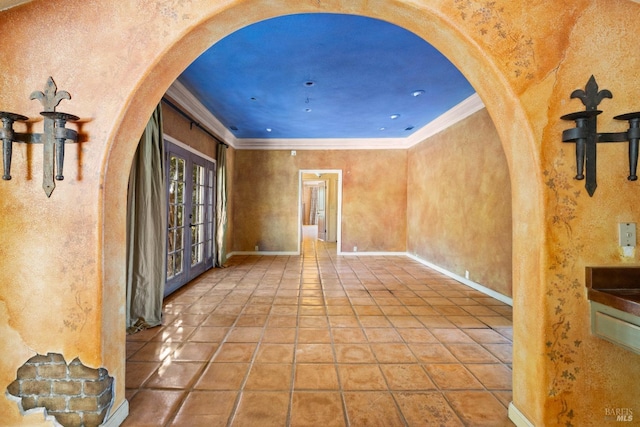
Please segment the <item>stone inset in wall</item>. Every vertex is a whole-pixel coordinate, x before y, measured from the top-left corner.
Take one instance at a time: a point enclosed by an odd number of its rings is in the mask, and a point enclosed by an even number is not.
[[[49,353],[45,355],[37,355],[31,358],[17,370],[17,379],[11,383],[7,389],[8,393],[21,399],[20,404],[24,412],[37,408],[44,408],[47,414],[56,418],[57,422],[66,427],[88,427],[99,426],[104,420],[113,400],[113,379],[104,368],[94,369],[83,365],[78,358],[67,364],[62,354]]]

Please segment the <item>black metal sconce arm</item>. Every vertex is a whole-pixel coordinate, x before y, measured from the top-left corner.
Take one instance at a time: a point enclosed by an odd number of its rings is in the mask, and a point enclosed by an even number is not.
[[[597,187],[596,173],[597,143],[629,142],[629,181],[637,181],[638,150],[640,138],[640,111],[616,116],[613,119],[629,121],[629,128],[626,132],[606,133],[597,133],[597,117],[603,111],[595,109],[604,98],[612,98],[611,92],[607,90],[599,91],[594,76],[591,76],[584,90],[576,90],[571,94],[571,98],[580,98],[587,109],[583,111],[563,115],[560,119],[575,122],[577,127],[563,131],[562,142],[572,142],[576,144],[576,167],[577,173],[574,179],[581,180],[586,179],[585,187],[591,197]]]
[[[27,117],[13,113],[0,111],[0,119],[2,123],[0,130],[0,137],[3,143],[3,180],[11,180],[12,143],[16,142],[38,144],[43,143],[43,188],[49,198],[55,187],[54,178],[59,181],[64,179],[63,172],[65,142],[77,142],[78,136],[76,131],[65,127],[67,122],[79,120],[79,117],[66,113],[55,111],[57,106],[62,99],[70,99],[70,95],[65,91],[58,92],[53,80],[50,76],[43,92],[36,91],[31,94],[31,99],[38,99],[46,109],[41,114],[44,118],[44,133],[16,133],[13,129],[13,123],[17,121],[27,121]]]

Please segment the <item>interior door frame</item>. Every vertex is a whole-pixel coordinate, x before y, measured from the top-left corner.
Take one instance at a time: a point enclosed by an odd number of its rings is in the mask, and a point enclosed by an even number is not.
[[[215,217],[215,203],[216,191],[215,193],[217,164],[216,160],[170,136],[165,134],[164,140],[174,146],[178,150],[172,150],[165,148],[167,159],[170,151],[178,155],[187,155],[190,161],[201,166],[200,161],[208,162],[213,164],[213,185],[211,197],[211,203],[213,203],[213,211],[211,220],[213,221],[212,239],[215,241],[215,228],[216,224]],[[207,256],[206,239],[205,242],[205,257],[201,264],[196,266],[188,265],[183,257],[184,268],[183,272],[186,281],[182,284],[178,285],[179,280],[167,279],[165,286],[165,297],[207,270],[214,267],[216,253],[215,242],[212,247],[211,259]],[[190,227],[185,227],[185,242],[183,242],[185,253],[191,253],[191,246]],[[184,170],[187,177],[187,187],[192,183],[191,170]],[[187,222],[190,212],[185,211],[184,215]],[[205,202],[205,218],[208,218],[207,211]],[[206,222],[205,224],[205,234],[206,232]],[[191,191],[188,196],[191,197]]]
[[[338,255],[342,254],[341,246],[342,238],[342,186],[343,174],[341,169],[299,169],[298,204],[298,224],[297,253],[301,254],[302,233],[303,205],[302,201],[303,195],[303,174],[337,174],[337,210],[336,239],[337,253]]]

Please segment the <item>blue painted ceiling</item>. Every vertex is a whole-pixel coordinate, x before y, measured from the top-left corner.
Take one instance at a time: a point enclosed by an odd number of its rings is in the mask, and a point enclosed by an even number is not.
[[[325,14],[297,14],[270,19],[250,25],[231,34],[214,45],[193,62],[178,79],[237,139],[397,138],[407,137],[473,94],[474,90],[461,73],[441,54],[427,42],[407,30],[383,21],[355,15]]]

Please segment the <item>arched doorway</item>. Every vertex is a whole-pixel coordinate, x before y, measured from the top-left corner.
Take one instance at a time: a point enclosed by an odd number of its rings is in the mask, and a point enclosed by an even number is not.
[[[200,53],[225,35],[246,24],[279,15],[310,11],[360,14],[389,21],[414,32],[435,46],[455,63],[477,89],[492,116],[498,118],[510,117],[514,121],[495,120],[510,165],[513,193],[514,223],[530,225],[522,228],[526,231],[514,235],[514,254],[537,252],[541,239],[535,232],[541,229],[542,215],[539,211],[539,191],[532,191],[531,182],[525,182],[524,176],[534,176],[538,168],[533,152],[533,141],[522,108],[505,81],[471,39],[471,35],[440,18],[436,11],[426,7],[419,9],[409,4],[384,4],[374,11],[362,6],[342,5],[327,7],[319,4],[310,8],[281,4],[266,11],[256,6],[254,1],[236,2],[235,6],[222,12],[211,6],[206,19],[199,20],[197,29],[182,37],[177,36],[155,67],[149,66],[148,73],[138,81],[137,88],[130,94],[131,104],[122,110],[123,119],[105,151],[105,165],[103,206],[119,205],[126,183],[120,169],[112,166],[116,162],[129,164],[135,147],[132,143],[142,126],[140,122],[145,112],[150,112],[163,92],[184,67]],[[110,211],[104,214],[103,230],[118,230],[119,233],[104,233],[104,289],[119,285],[123,269],[118,260],[124,259],[124,248],[119,238],[124,228],[124,212]],[[514,300],[516,335],[519,329],[526,329],[521,294],[527,283],[539,282],[537,267],[526,257],[522,258],[514,274]],[[124,353],[124,342],[116,343],[102,338],[105,357],[105,363],[115,367],[116,372],[123,370],[118,356]],[[107,291],[102,311],[109,313],[120,304],[123,293]],[[519,343],[514,350],[516,361],[526,358],[531,349],[521,348]],[[514,390],[518,390],[518,380],[525,381],[518,374],[518,363],[514,367]],[[123,397],[123,381],[120,381],[115,404],[120,405]],[[524,150],[514,150],[510,141],[517,141]]]

